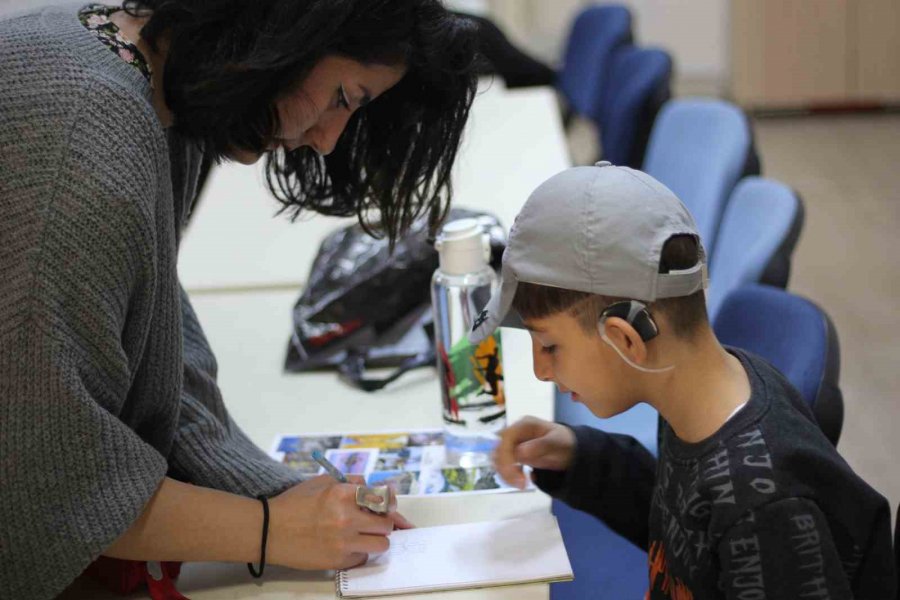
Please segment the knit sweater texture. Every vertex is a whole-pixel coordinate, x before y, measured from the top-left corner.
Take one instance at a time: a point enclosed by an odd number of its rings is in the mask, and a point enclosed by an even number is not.
[[[165,476],[243,495],[274,494],[299,481],[299,475],[265,456],[231,420],[216,383],[216,362],[177,275],[177,250],[181,231],[194,196],[202,153],[172,131],[163,128],[152,106],[149,83],[82,26],[73,7],[53,8],[0,21],[0,598],[39,599],[55,597],[134,522]]]

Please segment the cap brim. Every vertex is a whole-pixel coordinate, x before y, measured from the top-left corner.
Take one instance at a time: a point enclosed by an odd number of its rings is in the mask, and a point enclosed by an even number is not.
[[[514,274],[503,266],[501,277],[501,284],[499,288],[492,296],[477,318],[471,331],[468,336],[469,342],[473,344],[479,344],[501,326],[525,328],[517,312],[511,309],[512,302],[516,292],[518,281]]]

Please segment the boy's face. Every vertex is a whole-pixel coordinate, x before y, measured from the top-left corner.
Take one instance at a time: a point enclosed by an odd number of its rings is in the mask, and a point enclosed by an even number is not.
[[[576,318],[567,312],[562,312],[544,318],[524,320],[531,335],[535,376],[539,379],[553,382],[564,392],[571,392],[573,400],[583,403],[598,417],[607,418],[628,410],[636,403],[629,400],[629,394],[623,378],[628,376],[620,368],[621,359],[602,341],[598,331],[586,332]]]

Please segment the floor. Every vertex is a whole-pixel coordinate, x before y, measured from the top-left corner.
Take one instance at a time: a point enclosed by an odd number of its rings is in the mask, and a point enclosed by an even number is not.
[[[888,498],[895,511],[900,499],[900,474],[895,457],[900,456],[900,438],[894,431],[896,417],[900,425],[900,292],[900,234],[900,114],[870,114],[773,117],[754,117],[754,128],[764,176],[781,180],[796,190],[805,202],[806,222],[794,256],[789,290],[810,298],[826,310],[837,327],[842,353],[841,387],[844,393],[845,416],[839,451],[859,475]],[[591,126],[579,121],[568,133],[573,162],[587,165],[597,153]]]

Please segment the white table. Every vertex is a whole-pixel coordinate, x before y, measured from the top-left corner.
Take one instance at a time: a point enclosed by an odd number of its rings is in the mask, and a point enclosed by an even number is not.
[[[383,391],[371,395],[340,383],[335,373],[285,374],[282,367],[291,328],[291,310],[322,237],[349,220],[314,217],[295,224],[270,217],[277,207],[259,181],[258,168],[229,165],[216,169],[181,249],[179,272],[218,360],[220,386],[232,416],[256,444],[268,450],[278,434],[421,429],[441,427],[440,393],[433,369],[409,373]],[[508,92],[497,83],[477,97],[455,174],[456,204],[492,210],[508,227],[527,196],[542,181],[570,165],[554,96],[547,88]],[[328,572],[301,572],[269,567],[261,583],[249,578],[245,565],[206,563],[185,564],[178,589],[194,600],[231,599],[333,599],[334,580]],[[399,509],[418,526],[501,519],[548,510],[550,499],[539,491],[519,493],[462,495],[400,498]],[[537,381],[532,372],[530,337],[523,331],[503,330],[505,382],[510,421],[529,414],[548,419],[552,417],[552,385]],[[416,596],[410,598],[461,600],[473,598],[547,600],[548,585],[529,585]],[[62,597],[68,600],[113,597],[80,580]]]
[[[290,310],[298,292],[267,291],[200,295],[193,302],[219,362],[220,384],[233,416],[255,442],[267,450],[278,434],[312,432],[356,432],[440,428],[440,393],[435,373],[427,368],[404,376],[387,389],[373,394],[356,390],[340,382],[334,373],[286,374],[281,371],[290,324]],[[400,497],[399,509],[419,526],[500,519],[548,509],[549,500],[543,493],[536,492],[439,497]],[[178,587],[192,599],[217,598],[267,598],[273,588],[285,594],[285,598],[330,598],[334,595],[333,582],[308,581],[307,575],[287,572],[286,580],[274,580],[268,573],[261,588],[245,575],[245,566],[205,566],[189,565]],[[552,385],[536,381],[532,373],[529,336],[524,331],[503,331],[505,380],[511,420],[529,413],[550,419],[552,411]],[[233,573],[235,582],[226,592],[218,585],[206,595],[194,591],[205,584],[211,573]],[[447,594],[447,598],[520,598],[521,594],[506,590],[489,593],[477,592]],[[538,588],[527,592],[534,598],[546,598],[546,586],[525,586]],[[297,578],[307,582],[298,586]]]

